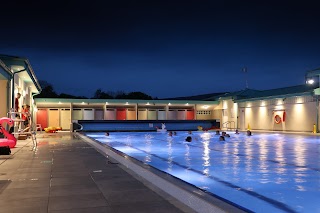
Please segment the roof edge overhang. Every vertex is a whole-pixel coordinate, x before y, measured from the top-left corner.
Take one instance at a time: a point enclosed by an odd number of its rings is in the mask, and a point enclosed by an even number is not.
[[[185,100],[147,100],[127,99],[72,99],[52,98],[37,98],[35,97],[36,104],[37,103],[64,103],[81,104],[82,102],[91,103],[104,103],[108,102],[109,104],[116,103],[133,103],[140,104],[138,103],[144,104],[149,102],[151,104],[169,104],[167,103],[176,104],[187,104],[185,103],[192,104],[213,104],[218,105],[220,101],[205,101]]]
[[[12,78],[13,74],[12,72],[2,60],[0,58],[0,65],[5,72],[6,73],[3,73],[8,75],[6,77],[10,80]]]
[[[25,59],[25,64],[26,62],[27,69],[26,69],[31,79],[35,86],[38,91],[39,92],[35,94],[39,94],[42,90],[42,89],[39,82],[38,81],[35,75],[30,63],[28,59]]]
[[[295,93],[282,95],[272,96],[258,97],[254,98],[250,98],[244,99],[234,100],[235,103],[239,103],[249,101],[266,100],[268,100],[278,98],[286,98],[294,96],[301,96],[310,95],[310,96],[314,95],[314,91],[307,91],[309,92]]]
[[[0,54],[0,57],[3,57],[4,59],[8,59],[10,66],[14,66],[16,65],[23,66],[24,68],[24,70],[20,70],[16,71],[12,70],[6,63],[6,62],[0,59],[0,65],[10,76],[11,77],[7,79],[10,79],[14,78],[14,75],[19,73],[23,71],[26,71],[35,88],[37,92],[32,91],[34,92],[32,93],[39,94],[42,90],[42,89],[36,77],[32,67],[28,59],[27,58],[15,56],[7,55]],[[12,61],[18,61],[17,64]]]
[[[316,76],[320,76],[320,68],[318,68],[313,70],[307,71],[305,76],[306,78],[310,78]]]

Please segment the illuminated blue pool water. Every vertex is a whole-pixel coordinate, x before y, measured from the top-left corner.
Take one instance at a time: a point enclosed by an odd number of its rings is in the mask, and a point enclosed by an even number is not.
[[[209,192],[255,212],[320,212],[320,138],[316,136],[303,136],[299,135],[254,133],[250,138],[242,133],[238,135],[230,132],[231,138],[226,138],[226,141],[220,142],[214,132],[192,132],[193,141],[189,144],[183,140],[188,136],[187,132],[178,132],[176,136],[170,137],[166,133],[152,132],[127,132],[125,133],[111,133],[108,137],[101,133],[87,133],[88,136],[108,145],[126,154],[194,185]]]

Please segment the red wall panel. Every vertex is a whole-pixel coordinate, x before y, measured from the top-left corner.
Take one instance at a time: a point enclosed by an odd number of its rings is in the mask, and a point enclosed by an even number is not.
[[[187,110],[186,119],[187,120],[194,120],[194,110]]]
[[[42,129],[45,128],[49,127],[48,126],[48,113],[47,109],[38,109],[37,114],[37,122],[35,123],[40,124],[41,124]]]
[[[116,119],[119,120],[126,120],[126,109],[120,108],[118,108],[116,114]]]

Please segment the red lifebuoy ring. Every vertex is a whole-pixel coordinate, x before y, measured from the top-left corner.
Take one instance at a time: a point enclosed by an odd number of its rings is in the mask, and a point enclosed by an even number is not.
[[[276,124],[280,124],[282,120],[280,116],[279,115],[275,115],[274,120]]]
[[[283,122],[285,122],[286,118],[286,112],[284,110],[283,115]]]

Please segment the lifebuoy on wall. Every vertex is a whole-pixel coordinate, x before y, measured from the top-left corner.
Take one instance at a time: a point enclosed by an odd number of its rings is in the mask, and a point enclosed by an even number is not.
[[[283,115],[283,119],[282,119],[284,123],[286,119],[286,112],[284,110]]]
[[[279,115],[275,115],[274,120],[276,124],[280,124],[282,120],[280,116]]]

